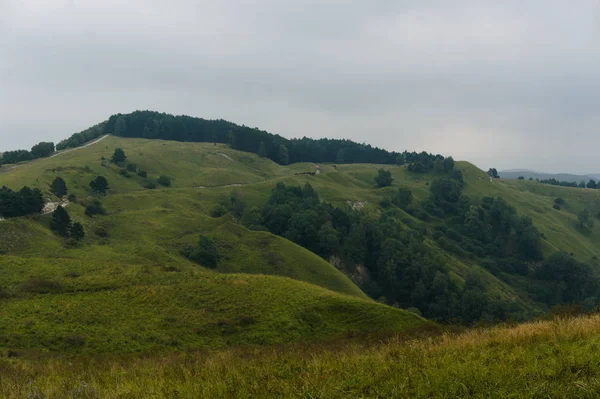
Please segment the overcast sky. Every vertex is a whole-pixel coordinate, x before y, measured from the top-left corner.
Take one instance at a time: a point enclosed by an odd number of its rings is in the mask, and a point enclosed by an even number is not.
[[[581,173],[600,172],[600,0],[457,1],[343,0],[210,0],[0,0],[0,151],[28,147],[40,141],[57,141],[107,118],[114,113],[145,109],[210,118],[222,118],[290,137],[325,137],[348,138],[393,150],[424,150],[470,161],[483,168],[528,168],[546,171]]]

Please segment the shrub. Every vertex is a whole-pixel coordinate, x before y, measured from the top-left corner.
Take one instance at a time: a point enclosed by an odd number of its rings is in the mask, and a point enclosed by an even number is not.
[[[223,205],[219,204],[218,204],[211,210],[210,215],[210,216],[214,218],[218,218],[223,216],[227,214],[228,211],[227,210]]]
[[[95,235],[102,238],[107,238],[108,236],[108,231],[103,227],[98,227],[94,232]]]
[[[164,175],[162,175],[157,179],[157,183],[163,186],[169,187],[170,185],[171,187],[171,180],[168,176]]]
[[[127,164],[126,168],[129,172],[136,173],[137,171],[137,165],[133,164]]]
[[[553,208],[557,210],[561,210],[561,206],[557,203],[556,202],[553,206]]]
[[[555,204],[559,205],[563,205],[565,204],[565,200],[563,198],[559,197],[554,200],[554,201]]]
[[[95,215],[102,215],[106,214],[106,212],[101,203],[99,200],[95,199],[92,203],[92,204],[88,205],[85,210],[85,214],[90,217],[91,217]]]
[[[184,250],[184,255],[193,261],[197,262],[203,266],[211,268],[215,268],[218,262],[219,256],[217,249],[212,239],[204,235],[200,235],[197,247],[190,246]]]
[[[390,171],[388,170],[380,169],[378,170],[378,174],[375,178],[375,181],[378,187],[383,188],[381,187],[386,187],[391,186],[393,179]]]
[[[156,185],[153,181],[147,181],[143,186],[144,188],[149,189],[156,189],[157,186]]]
[[[126,171],[128,170],[123,168],[119,170],[119,174],[126,177],[130,177],[130,175],[128,171]]]
[[[147,172],[142,170],[139,170],[137,173],[137,175],[143,178],[147,178]]]

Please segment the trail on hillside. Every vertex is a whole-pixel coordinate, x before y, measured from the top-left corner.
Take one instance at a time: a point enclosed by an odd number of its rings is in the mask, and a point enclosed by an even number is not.
[[[83,145],[79,147],[68,149],[54,154],[49,157],[37,159],[26,163],[12,166],[0,171],[0,175],[8,173],[18,168],[36,161],[44,159],[49,159],[69,152],[88,147],[99,142],[100,141],[110,136],[111,135],[105,135],[96,140]]]

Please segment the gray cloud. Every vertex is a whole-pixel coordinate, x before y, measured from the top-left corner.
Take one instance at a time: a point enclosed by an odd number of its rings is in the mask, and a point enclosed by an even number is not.
[[[600,148],[600,112],[600,2],[596,0],[560,1],[426,1],[404,2],[381,0],[354,5],[342,0],[316,1],[222,1],[92,0],[75,2],[71,0],[1,0],[0,5],[0,150],[27,147],[41,140],[58,140],[116,113],[146,108],[209,118],[223,118],[288,136],[345,137],[396,150],[428,150],[469,160],[482,167],[521,167],[582,173],[600,170],[595,161],[596,148]]]

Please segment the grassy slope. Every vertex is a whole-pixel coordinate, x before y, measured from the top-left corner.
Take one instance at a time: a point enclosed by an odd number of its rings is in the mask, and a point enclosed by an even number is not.
[[[321,258],[288,241],[265,232],[252,232],[239,225],[229,216],[215,219],[205,215],[222,195],[229,195],[232,188],[215,189],[198,187],[218,184],[251,183],[291,173],[267,161],[222,147],[108,138],[93,146],[23,165],[0,177],[0,183],[16,188],[26,184],[46,191],[55,175],[64,177],[72,192],[84,199],[90,195],[86,184],[96,175],[105,175],[111,184],[110,194],[102,199],[109,215],[87,218],[80,204],[70,204],[68,209],[74,221],[82,221],[88,234],[80,248],[69,248],[48,230],[50,215],[0,221],[0,302],[0,346],[7,348],[66,350],[89,352],[132,352],[174,348],[187,350],[228,345],[268,344],[329,337],[367,331],[396,331],[430,324],[417,316],[371,301],[347,277]],[[173,187],[151,190],[142,189],[143,178],[119,176],[116,166],[101,166],[101,156],[109,157],[116,146],[123,146],[131,159],[154,177],[165,173],[173,178]],[[252,273],[258,275],[217,273],[187,261],[179,252],[182,246],[196,241],[199,233],[212,235],[225,254],[217,270],[227,273]],[[108,232],[108,237],[100,237],[94,233],[101,228]],[[235,162],[220,155],[229,154]],[[289,277],[270,277],[263,274]]]
[[[35,397],[58,398],[75,397],[98,398],[274,398],[582,398],[597,398],[600,387],[600,315],[587,317],[530,323],[512,327],[498,327],[407,341],[403,339],[380,342],[351,340],[343,343],[312,346],[297,345],[255,350],[232,350],[187,354],[177,353],[146,357],[80,357],[65,359],[44,358],[40,360],[18,359],[0,359],[0,395],[7,398]]]
[[[0,182],[16,189],[27,183],[47,191],[49,184],[56,175],[64,177],[72,192],[83,198],[90,195],[87,186],[92,177],[101,174],[107,177],[111,186],[110,195],[102,199],[110,215],[92,219],[85,217],[81,205],[70,205],[69,211],[74,219],[83,223],[88,233],[84,249],[67,249],[45,228],[50,216],[4,222],[0,227],[0,250],[14,256],[44,258],[68,258],[83,265],[93,265],[95,271],[106,269],[105,263],[115,264],[124,269],[131,265],[188,271],[199,269],[178,255],[181,246],[195,241],[200,232],[214,236],[227,254],[219,267],[220,271],[271,274],[295,278],[358,297],[365,298],[358,288],[328,263],[286,240],[261,232],[251,232],[238,225],[228,217],[213,219],[206,215],[218,200],[225,198],[233,191],[239,192],[248,203],[263,204],[275,183],[298,184],[311,183],[324,200],[339,204],[360,202],[368,209],[375,209],[380,199],[392,193],[398,185],[409,187],[419,201],[429,196],[429,184],[436,176],[409,174],[405,168],[390,167],[394,177],[394,187],[374,190],[373,179],[380,165],[321,165],[321,176],[294,175],[298,172],[315,170],[313,164],[296,164],[284,167],[250,154],[234,151],[221,145],[116,138],[110,137],[97,144],[56,157],[26,164],[0,177]],[[578,258],[585,260],[600,254],[600,234],[596,228],[586,234],[576,227],[576,212],[585,206],[597,209],[599,191],[559,188],[526,181],[490,181],[486,174],[468,163],[461,162],[456,165],[464,172],[466,180],[465,194],[478,197],[489,195],[504,197],[522,213],[531,216],[538,227],[545,235],[544,248],[548,254],[559,248],[575,253]],[[479,273],[486,282],[489,294],[518,302],[525,308],[535,312],[534,306],[514,289],[497,279],[473,261],[460,259],[450,254],[444,254],[458,282],[471,272]],[[144,190],[141,185],[144,180],[136,176],[126,178],[118,174],[118,169],[112,165],[102,166],[101,157],[109,158],[116,147],[124,148],[130,162],[136,163],[152,177],[167,173],[173,180],[173,188]],[[551,206],[556,196],[564,197],[567,204],[562,211],[553,210]],[[108,239],[97,237],[92,233],[101,226],[109,232]],[[430,242],[432,249],[438,250],[435,243]]]

